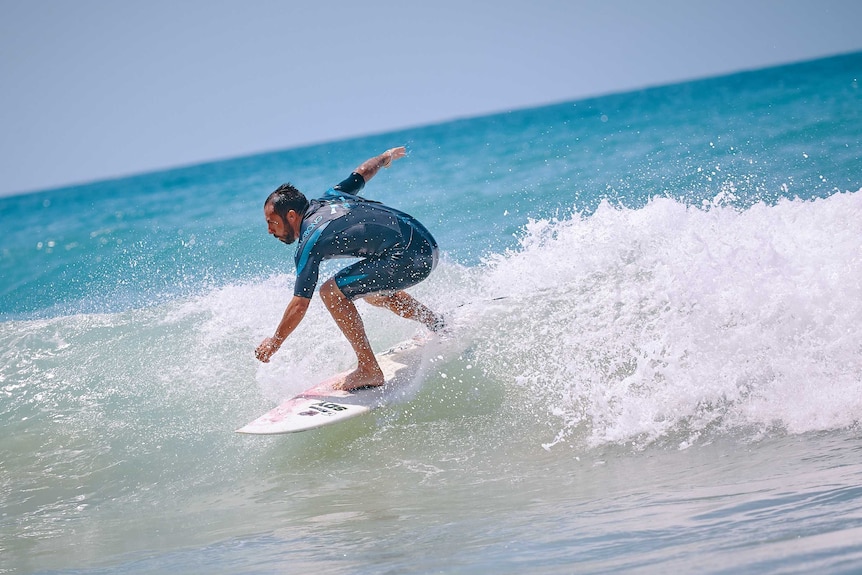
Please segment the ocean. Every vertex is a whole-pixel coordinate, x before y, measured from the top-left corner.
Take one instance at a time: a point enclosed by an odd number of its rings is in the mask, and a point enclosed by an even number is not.
[[[0,573],[81,574],[221,573],[270,574],[860,573],[862,560],[862,52],[812,61],[75,186],[0,198]],[[233,432],[283,399],[354,363],[352,352],[316,296],[302,325],[268,365],[255,361],[254,348],[273,331],[293,291],[293,250],[268,236],[261,206],[269,191],[289,180],[310,196],[321,194],[365,159],[396,145],[407,145],[409,155],[370,181],[363,194],[415,215],[433,232],[441,247],[441,261],[430,278],[409,291],[447,316],[451,334],[428,344],[419,378],[404,401],[337,426],[294,435],[254,437]],[[416,324],[359,303],[373,345],[377,351],[423,332]]]

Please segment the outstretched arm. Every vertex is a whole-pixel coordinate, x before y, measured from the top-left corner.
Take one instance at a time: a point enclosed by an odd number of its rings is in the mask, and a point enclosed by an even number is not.
[[[353,171],[360,175],[367,183],[380,169],[384,167],[388,168],[394,160],[400,159],[406,155],[406,150],[403,146],[389,149],[383,153],[367,160]]]
[[[279,349],[283,342],[297,327],[304,317],[311,299],[298,296],[294,296],[289,303],[286,309],[282,319],[273,337],[266,338],[257,348],[255,354],[260,361],[267,363],[273,354]]]

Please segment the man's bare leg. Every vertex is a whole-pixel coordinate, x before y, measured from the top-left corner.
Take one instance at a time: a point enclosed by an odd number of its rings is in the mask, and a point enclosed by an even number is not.
[[[364,298],[366,302],[374,306],[386,308],[400,316],[409,319],[422,323],[432,331],[438,331],[443,328],[443,318],[424,305],[404,291],[399,291],[387,296],[377,295],[367,296]]]
[[[353,302],[343,295],[333,279],[329,279],[321,287],[320,292],[321,298],[338,326],[350,343],[357,357],[357,369],[346,376],[345,381],[336,388],[347,390],[370,386],[381,386],[384,382],[384,375],[377,362],[367,337],[362,320]]]

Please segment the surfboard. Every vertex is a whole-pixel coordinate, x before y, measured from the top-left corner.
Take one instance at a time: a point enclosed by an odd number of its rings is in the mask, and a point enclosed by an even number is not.
[[[335,390],[332,386],[341,380],[347,372],[340,373],[285,401],[270,411],[238,429],[237,433],[257,435],[268,435],[300,432],[338,423],[364,414],[396,401],[407,393],[421,363],[423,340],[413,339],[401,343],[375,356],[386,378],[383,386],[366,388],[350,391]]]

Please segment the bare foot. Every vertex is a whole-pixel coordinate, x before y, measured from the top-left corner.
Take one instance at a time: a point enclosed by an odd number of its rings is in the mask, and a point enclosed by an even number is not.
[[[334,389],[349,391],[366,387],[375,387],[383,385],[385,382],[383,373],[379,368],[373,369],[366,371],[362,371],[358,368],[345,376],[344,380],[334,385]]]

